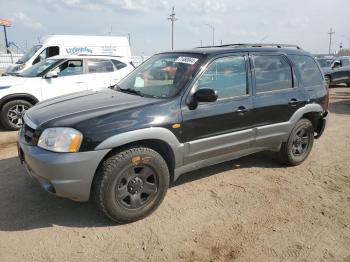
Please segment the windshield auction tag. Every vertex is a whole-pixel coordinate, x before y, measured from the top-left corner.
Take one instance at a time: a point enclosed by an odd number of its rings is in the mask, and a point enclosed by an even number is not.
[[[175,63],[184,63],[193,65],[194,64],[198,61],[198,58],[190,57],[183,57],[182,56],[178,57],[175,61]]]

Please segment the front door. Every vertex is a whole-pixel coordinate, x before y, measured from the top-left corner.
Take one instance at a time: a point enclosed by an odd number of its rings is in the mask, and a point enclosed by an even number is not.
[[[217,157],[232,153],[232,152],[244,150],[248,148],[253,136],[251,128],[252,120],[252,103],[248,72],[248,60],[246,54],[235,55],[217,58],[210,63],[202,75],[198,78],[193,86],[193,89],[210,88],[216,90],[219,98],[216,102],[204,103],[199,103],[196,109],[192,110],[185,104],[182,107],[183,123],[183,139],[185,143],[186,149],[184,160],[186,164]]]
[[[72,60],[68,60],[58,66],[51,71],[57,73],[57,77],[47,79],[45,78],[42,79],[42,93],[43,99],[48,99],[54,97],[76,92],[87,90],[87,83],[86,74],[84,74],[83,65],[83,59],[74,59]]]

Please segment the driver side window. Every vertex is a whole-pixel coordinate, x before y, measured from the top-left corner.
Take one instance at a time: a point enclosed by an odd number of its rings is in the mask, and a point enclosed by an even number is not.
[[[68,60],[52,70],[52,72],[56,72],[58,76],[67,76],[78,75],[83,73],[83,61],[81,60]]]
[[[46,48],[39,54],[35,60],[34,59],[33,65],[47,58],[54,56],[59,55],[59,47],[57,46],[51,46]]]
[[[211,63],[203,74],[197,82],[198,89],[209,88],[217,91],[218,99],[221,99],[235,97],[245,95],[248,93],[247,88],[247,77],[246,64],[244,56],[232,56],[230,57],[218,58]]]

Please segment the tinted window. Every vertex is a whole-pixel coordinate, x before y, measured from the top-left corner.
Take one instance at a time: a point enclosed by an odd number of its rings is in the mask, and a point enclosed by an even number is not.
[[[126,64],[120,61],[112,59],[113,60],[111,60],[114,65],[117,69],[118,70],[119,70],[127,66]]]
[[[342,66],[346,66],[350,65],[350,59],[343,59],[342,62]]]
[[[276,55],[255,55],[254,58],[255,71],[256,85],[256,92],[265,92],[279,90],[287,89],[293,87],[292,72],[291,68],[287,61],[282,56]]]
[[[90,59],[88,61],[88,69],[90,73],[98,73],[113,72],[114,70],[113,65],[110,60],[91,59]]]
[[[205,88],[210,88],[216,90],[218,94],[218,98],[226,98],[244,95],[248,94],[247,93],[247,75],[245,63],[245,58],[242,56],[234,56],[230,57],[220,58],[212,62],[197,82],[198,89]]]
[[[81,60],[68,60],[60,65],[51,71],[57,72],[58,76],[68,76],[82,74],[83,72],[83,61]]]
[[[303,86],[310,86],[321,85],[323,82],[323,77],[314,59],[308,56],[298,55],[292,55],[290,56],[295,65],[301,82]]]

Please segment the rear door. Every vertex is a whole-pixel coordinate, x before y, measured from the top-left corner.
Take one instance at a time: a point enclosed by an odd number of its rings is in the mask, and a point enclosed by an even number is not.
[[[48,79],[42,78],[42,83],[41,85],[42,89],[42,93],[43,99],[46,99],[75,92],[87,90],[87,83],[86,78],[84,72],[84,59],[71,59],[65,61],[55,68],[51,70],[57,73],[57,77]]]
[[[186,146],[186,151],[184,159],[185,163],[190,163],[208,159],[218,157],[238,151],[244,150],[248,148],[253,136],[251,127],[252,123],[252,101],[248,69],[248,57],[246,53],[222,57],[213,60],[206,69],[197,79],[192,88],[192,92],[202,88],[210,88],[216,90],[218,94],[218,99],[216,102],[204,103],[199,103],[196,109],[192,110],[185,104],[182,107],[183,123],[183,136]]]
[[[302,89],[298,87],[298,82],[295,76],[292,64],[285,55],[277,53],[262,53],[256,52],[250,54],[251,63],[253,67],[253,84],[254,90],[253,103],[254,107],[253,112],[253,125],[256,129],[256,136],[255,147],[269,147],[280,143],[285,136],[287,131],[287,123],[297,109],[305,105],[308,97]]]
[[[111,86],[112,86],[111,77],[112,79],[112,74],[114,71],[114,67],[110,59],[99,59],[95,58],[93,59],[88,59],[87,65],[88,75],[87,74],[88,82],[88,89],[92,89],[97,90],[107,88]]]

